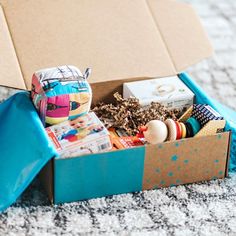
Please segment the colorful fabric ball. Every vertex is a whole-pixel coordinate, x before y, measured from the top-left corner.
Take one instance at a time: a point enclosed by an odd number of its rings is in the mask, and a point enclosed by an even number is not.
[[[77,68],[73,66],[61,66],[59,67],[45,69],[35,72],[32,78],[32,90],[31,94],[33,102],[35,106],[39,113],[41,119],[44,125],[53,125],[62,122],[66,120],[71,120],[88,113],[91,107],[92,95],[91,87],[87,81],[87,79],[90,74],[91,70],[87,68],[84,74]]]

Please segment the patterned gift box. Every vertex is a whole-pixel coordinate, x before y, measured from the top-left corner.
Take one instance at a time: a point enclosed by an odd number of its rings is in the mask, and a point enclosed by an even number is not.
[[[195,104],[193,105],[192,116],[195,118],[199,121],[202,127],[206,125],[209,121],[216,120],[224,120],[224,118],[216,111],[211,107],[209,105],[203,104]]]

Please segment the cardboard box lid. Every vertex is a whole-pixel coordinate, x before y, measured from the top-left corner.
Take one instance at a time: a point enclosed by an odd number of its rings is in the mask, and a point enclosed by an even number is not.
[[[44,68],[67,64],[72,64],[82,69],[90,66],[93,71],[90,81],[91,83],[128,78],[141,77],[157,77],[174,75],[203,59],[212,55],[212,48],[197,16],[191,6],[171,0],[92,0],[36,0],[0,0],[3,9],[0,13],[0,33],[4,43],[0,45],[0,52],[2,56],[0,60],[0,84],[7,86],[25,89],[31,89],[31,78],[34,71]]]

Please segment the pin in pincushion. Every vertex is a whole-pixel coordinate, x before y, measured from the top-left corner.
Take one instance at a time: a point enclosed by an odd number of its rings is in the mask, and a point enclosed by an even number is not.
[[[77,68],[73,66],[62,66],[58,67],[45,69],[35,72],[32,78],[32,90],[31,94],[33,102],[35,106],[39,113],[41,119],[44,125],[51,125],[56,124],[62,122],[66,120],[71,120],[88,113],[91,107],[92,95],[91,87],[87,81],[87,79],[90,74],[90,69],[86,69],[84,74]]]

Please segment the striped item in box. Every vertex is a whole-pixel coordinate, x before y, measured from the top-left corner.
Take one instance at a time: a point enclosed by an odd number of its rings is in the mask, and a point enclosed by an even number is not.
[[[224,118],[216,111],[210,106],[206,104],[194,104],[193,106],[192,117],[196,118],[200,123],[202,127],[206,125],[209,121],[214,120],[224,120]]]

